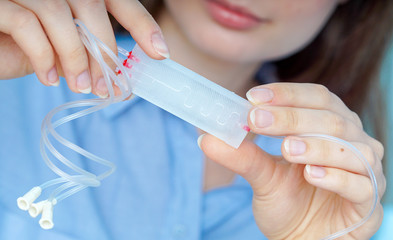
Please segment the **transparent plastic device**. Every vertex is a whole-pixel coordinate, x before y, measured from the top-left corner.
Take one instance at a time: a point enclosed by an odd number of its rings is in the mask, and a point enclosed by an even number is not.
[[[249,131],[247,120],[248,113],[252,106],[248,101],[228,90],[212,82],[196,73],[169,59],[161,60],[154,60],[147,56],[140,47],[136,44],[132,52],[133,57],[129,59],[130,68],[128,70],[130,77],[128,80],[132,91],[135,95],[139,96],[203,130],[217,137],[237,149]]]
[[[41,132],[40,151],[45,162],[52,171],[60,177],[53,179],[33,188],[17,199],[17,204],[20,209],[27,211],[33,217],[41,216],[39,223],[43,229],[53,229],[53,209],[56,204],[74,194],[88,187],[96,187],[100,186],[101,181],[113,173],[116,167],[113,163],[93,154],[61,137],[55,129],[68,122],[95,112],[109,106],[113,103],[124,101],[133,93],[145,99],[226,142],[234,147],[238,147],[245,137],[250,129],[247,125],[247,116],[252,104],[244,99],[169,59],[160,61],[151,59],[136,45],[132,53],[120,48],[119,52],[128,57],[123,62],[101,41],[88,31],[85,25],[79,19],[73,19],[78,27],[78,32],[85,46],[100,65],[109,93],[109,97],[105,99],[86,99],[63,104],[50,111],[43,121]],[[329,240],[338,238],[359,227],[369,220],[375,209],[379,199],[377,182],[371,166],[363,154],[354,146],[350,143],[335,137],[321,134],[305,134],[297,136],[315,138],[336,143],[350,150],[363,164],[367,171],[371,181],[373,190],[373,200],[368,213],[358,222],[348,227],[323,238],[323,240]],[[104,166],[109,170],[98,174],[85,170],[61,154],[52,144],[49,135],[60,144],[88,159]],[[101,51],[105,52],[114,62],[118,68],[116,73],[105,63]],[[54,115],[67,109],[78,109],[80,110],[53,121]],[[58,185],[52,192],[47,199],[35,203],[43,191]],[[77,174],[72,175],[58,167],[57,163],[62,163]],[[113,84],[119,87],[121,95],[115,96]],[[59,161],[55,163],[51,161],[48,152]]]

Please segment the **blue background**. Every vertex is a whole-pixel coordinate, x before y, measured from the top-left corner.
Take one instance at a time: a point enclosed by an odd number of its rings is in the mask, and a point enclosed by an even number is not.
[[[387,142],[385,146],[386,155],[384,161],[385,171],[385,175],[387,179],[387,189],[384,198],[384,219],[381,227],[377,234],[373,238],[373,240],[388,239],[392,239],[393,235],[393,161],[393,150],[392,146],[393,136],[392,132],[393,126],[393,107],[391,104],[393,101],[393,97],[392,93],[393,87],[393,43],[387,53],[386,58],[383,65],[381,75],[381,83],[384,90],[385,88],[386,107],[388,108],[386,109],[388,120],[389,126],[387,130]]]

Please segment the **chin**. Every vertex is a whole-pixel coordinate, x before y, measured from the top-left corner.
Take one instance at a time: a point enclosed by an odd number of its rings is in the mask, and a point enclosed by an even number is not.
[[[245,63],[262,61],[265,58],[264,55],[260,37],[258,46],[252,41],[253,37],[243,32],[237,32],[226,29],[220,26],[216,26],[210,23],[206,24],[199,24],[193,28],[184,29],[183,32],[191,43],[196,47],[206,54],[225,61]]]

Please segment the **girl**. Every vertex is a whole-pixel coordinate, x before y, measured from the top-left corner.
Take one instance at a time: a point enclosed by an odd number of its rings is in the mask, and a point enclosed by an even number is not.
[[[386,186],[381,163],[384,151],[382,144],[365,132],[358,114],[366,107],[373,90],[378,88],[376,74],[391,30],[389,26],[393,19],[393,2],[378,0],[303,0],[299,1],[167,0],[163,3],[147,0],[146,5],[156,17],[156,22],[137,0],[35,0],[1,0],[0,5],[0,80],[21,77],[34,72],[44,86],[61,86],[56,89],[45,88],[32,80],[33,76],[11,81],[3,81],[0,90],[1,113],[0,184],[2,217],[0,239],[264,239],[319,239],[358,222],[369,210],[372,199],[371,183],[367,173],[358,159],[340,145],[312,138],[295,137],[306,132],[331,135],[351,142],[366,156],[376,175],[380,199]],[[78,36],[72,17],[82,20],[91,32],[116,51],[116,43],[107,11],[126,29],[150,57],[157,59],[170,58],[249,100],[254,106],[248,117],[252,135],[236,150],[212,136],[199,133],[190,125],[138,98],[111,106],[93,117],[79,120],[64,127],[62,134],[70,140],[102,157],[110,159],[117,164],[119,170],[98,189],[86,190],[55,207],[55,229],[45,232],[23,214],[16,210],[15,199],[34,183],[42,182],[54,177],[42,163],[38,148],[40,122],[48,111],[60,103],[86,97],[66,91],[64,81],[74,93],[93,93],[104,98],[109,95],[98,64],[89,56]],[[350,239],[369,239],[381,225],[383,211],[379,202],[374,214],[362,227],[344,237]],[[72,158],[90,171],[101,171],[98,167],[70,154]],[[127,39],[119,36],[118,45],[128,45]],[[265,136],[288,136],[283,141]],[[255,83],[256,72],[260,82]],[[66,77],[60,83],[59,76]]]

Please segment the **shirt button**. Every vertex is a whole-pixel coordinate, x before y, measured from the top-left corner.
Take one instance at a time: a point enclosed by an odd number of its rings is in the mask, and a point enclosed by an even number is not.
[[[186,226],[182,224],[175,224],[172,230],[172,234],[175,240],[176,239],[182,239],[186,237]]]

